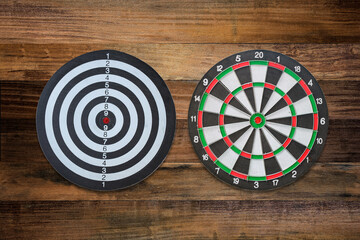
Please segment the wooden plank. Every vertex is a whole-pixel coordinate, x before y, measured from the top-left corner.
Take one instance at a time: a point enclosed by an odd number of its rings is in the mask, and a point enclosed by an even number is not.
[[[317,163],[311,168],[310,172],[293,184],[275,191],[255,192],[247,190],[239,190],[220,181],[211,175],[200,162],[194,163],[171,163],[167,161],[152,175],[144,181],[128,189],[109,192],[100,192],[87,190],[70,183],[58,174],[45,159],[36,162],[28,161],[24,154],[15,162],[0,162],[1,173],[0,178],[0,199],[4,201],[19,201],[24,199],[35,200],[117,200],[279,200],[283,199],[292,200],[335,200],[360,201],[360,190],[358,186],[360,179],[360,163]]]
[[[222,59],[238,52],[254,49],[265,49],[280,52],[294,58],[307,68],[319,81],[337,80],[359,80],[360,72],[359,62],[360,60],[360,44],[222,44],[146,44],[134,44],[130,43],[124,44],[60,44],[0,44],[0,62],[5,63],[0,65],[0,80],[37,81],[48,81],[53,74],[63,65],[75,57],[90,51],[102,49],[113,49],[129,53],[137,57],[146,62],[151,66],[166,80],[200,80],[207,71],[215,64]]]
[[[45,83],[43,82],[34,82],[2,81],[1,109],[1,147],[7,151],[2,152],[2,161],[7,162],[13,162],[19,160],[18,155],[25,154],[27,161],[35,162],[38,161],[45,161],[37,140],[35,120],[37,101]],[[360,89],[360,81],[347,81],[342,84],[336,81],[332,81],[322,85],[323,89],[327,98],[330,117],[329,132],[327,142],[324,151],[320,160],[322,162],[356,162],[360,154],[360,150],[357,144],[360,140],[360,135],[355,133],[360,131],[360,108],[356,103],[360,101],[360,97],[357,90]],[[189,151],[192,147],[188,135],[187,120],[187,114],[188,106],[192,92],[196,85],[196,82],[184,81],[166,81],[172,93],[175,103],[177,114],[177,128],[173,145],[166,161],[177,163],[197,163],[198,159],[194,151]]]
[[[43,155],[38,142],[36,133],[35,120],[10,119],[12,120],[2,120],[1,148],[5,150],[1,154],[2,162],[12,163],[16,162],[20,163],[24,161],[37,162],[42,162],[46,161]],[[360,120],[331,120],[328,136],[324,150],[319,161],[324,163],[331,162],[357,162],[360,157],[360,149],[358,145],[360,138],[359,134],[353,134],[360,131]],[[174,163],[198,163],[199,159],[193,150],[189,137],[186,120],[177,120],[177,128],[173,144],[167,157],[165,162]],[[20,155],[25,155],[21,158],[17,157]]]
[[[0,61],[1,111],[0,210],[0,239],[11,239],[288,239],[358,239],[360,235],[360,166],[359,162],[360,120],[360,64],[360,10],[358,1],[322,0],[318,1],[286,0],[281,2],[256,0],[184,1],[89,1],[1,0],[0,5]],[[288,186],[274,191],[256,192],[236,189],[217,180],[205,169],[192,149],[188,135],[187,112],[192,93],[197,83],[208,69],[222,59],[234,53],[251,49],[266,49],[281,52],[298,60],[317,78],[326,96],[330,115],[328,140],[321,158],[303,178]],[[163,165],[151,176],[144,181],[126,190],[107,192],[96,192],[80,188],[67,181],[54,170],[43,155],[37,140],[35,121],[36,106],[43,87],[57,69],[76,56],[99,49],[115,49],[129,53],[148,63],[166,80],[175,102],[177,114],[177,129],[173,145]]]
[[[97,3],[84,0],[73,1],[69,0],[59,1],[50,1],[38,0],[30,2],[23,0],[14,1],[6,0],[1,2],[0,9],[0,21],[1,43],[86,43],[90,42],[113,43],[166,43],[170,42],[179,43],[301,43],[315,42],[320,43],[330,43],[359,42],[359,10],[357,2],[328,0],[306,2],[302,1],[287,0],[282,2],[270,1],[209,1],[142,1],[128,2],[112,0]]]
[[[35,202],[31,201],[9,202],[0,202],[0,216],[2,236],[8,239],[163,239],[275,239],[286,237],[286,239],[358,239],[360,232],[360,202],[332,201],[265,201],[251,201],[80,201]]]
[[[1,148],[8,150],[1,155],[4,162],[11,162],[16,161],[18,154],[26,154],[27,161],[43,161],[43,156],[38,143],[36,132],[35,120],[9,119],[11,120],[3,119],[2,121]],[[328,137],[324,151],[320,160],[322,162],[356,162],[360,154],[360,150],[358,147],[358,143],[360,140],[360,136],[353,133],[360,131],[360,120],[331,120]],[[185,163],[198,162],[198,158],[193,151],[189,151],[192,147],[188,134],[187,123],[185,120],[178,120],[176,133],[170,153],[167,158],[167,161],[179,163]]]
[[[25,161],[30,162],[42,162],[46,161],[43,155],[38,142],[35,123],[35,119],[2,119],[1,126],[1,148],[5,150],[1,154],[2,163],[20,163]],[[357,146],[360,141],[360,135],[355,133],[360,132],[360,120],[330,120],[328,136],[324,150],[319,161],[323,163],[336,162],[357,162],[360,157],[360,148]],[[199,159],[193,150],[189,137],[186,120],[178,120],[176,132],[174,140],[166,161],[170,163],[198,163]],[[20,154],[22,157],[18,158]]]
[[[2,119],[35,119],[37,103],[43,88],[46,83],[44,82],[28,81],[1,81],[1,114]],[[360,85],[360,81],[331,81],[327,82],[323,81],[318,81],[326,97],[330,119],[349,119],[360,120],[360,106],[356,103],[360,101],[360,97],[359,93]],[[166,81],[174,100],[176,111],[178,121],[179,120],[187,119],[188,109],[193,92],[199,81]]]

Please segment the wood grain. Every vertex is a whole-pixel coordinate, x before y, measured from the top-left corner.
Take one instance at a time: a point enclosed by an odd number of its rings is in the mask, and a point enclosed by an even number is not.
[[[229,0],[221,1],[192,1],[188,0],[180,1],[122,1],[110,0],[90,3],[86,0],[70,1],[72,0],[54,1],[35,0],[30,2],[25,0],[12,1],[8,0],[2,0],[0,7],[1,34],[0,43],[86,43],[90,42],[113,43],[170,43],[274,43],[331,43],[358,42],[360,35],[358,24],[360,17],[357,1],[330,1],[326,0],[314,1],[289,0],[283,1],[233,1]]]
[[[164,80],[195,80],[199,81],[210,68],[222,59],[238,52],[254,49],[265,49],[280,52],[296,59],[312,73],[318,81],[341,80],[360,80],[360,70],[359,66],[360,58],[360,44],[247,44],[173,44],[169,43],[159,44],[134,44],[130,43],[122,44],[58,44],[0,44],[0,62],[5,63],[0,65],[0,80],[41,81],[48,81],[53,74],[63,65],[67,62],[76,57],[87,52],[104,49],[113,49],[125,52],[134,55],[147,63],[155,69]]]
[[[241,190],[223,183],[210,174],[201,163],[170,163],[166,162],[152,175],[144,181],[130,188],[121,191],[103,192],[92,191],[77,187],[69,182],[57,173],[46,160],[42,162],[32,162],[25,159],[21,162],[7,163],[0,163],[3,173],[0,177],[0,199],[10,201],[19,201],[26,199],[42,201],[73,200],[154,200],[250,200],[318,200],[359,201],[360,195],[360,165],[356,163],[319,163],[312,167],[309,173],[293,184],[275,191],[265,191],[265,192]]]
[[[328,139],[322,156],[317,164],[304,179],[283,189],[266,194],[260,193],[239,191],[220,182],[209,174],[201,164],[193,149],[188,136],[187,111],[192,92],[196,85],[197,81],[167,81],[175,101],[177,112],[177,127],[174,142],[164,165],[152,176],[145,181],[134,187],[120,192],[100,193],[85,190],[74,186],[57,174],[44,157],[38,144],[36,132],[35,117],[37,101],[45,83],[44,81],[2,81],[2,137],[2,150],[0,168],[4,170],[0,180],[4,187],[0,187],[0,199],[15,200],[27,199],[38,200],[54,200],[58,199],[79,200],[95,199],[108,200],[112,199],[133,200],[144,199],[163,200],[203,200],[267,199],[271,200],[292,199],[309,199],[313,200],[330,199],[349,200],[358,200],[360,191],[359,186],[360,166],[358,162],[360,155],[360,150],[357,145],[360,140],[360,135],[355,133],[360,131],[360,110],[358,106],[352,103],[359,101],[360,81],[342,81],[342,91],[339,91],[339,81],[326,81],[323,87],[329,105],[330,125]],[[14,180],[11,176],[18,176]]]
[[[41,162],[46,162],[39,145],[36,132],[35,120],[2,120],[1,148],[5,150],[1,154],[2,162],[7,163],[20,161]],[[354,162],[358,162],[360,151],[358,144],[360,138],[359,134],[353,134],[360,131],[360,120],[331,120],[330,125],[329,132],[325,147],[319,162],[342,162],[347,163]],[[189,138],[187,124],[185,120],[178,120],[176,132],[173,144],[167,157],[165,162],[174,163],[198,163],[199,159],[195,153]],[[19,155],[24,156],[19,160]]]
[[[301,0],[267,1],[258,0],[180,1],[170,0],[138,1],[110,0],[104,1],[82,0],[74,1],[16,0],[1,0],[0,5],[1,157],[0,162],[0,239],[359,239],[360,233],[360,127],[360,6],[358,0],[344,1],[331,0],[309,1]],[[232,54],[251,49],[266,49],[280,52],[296,59],[315,76],[326,96],[329,112],[329,133],[323,155],[303,178],[288,186],[274,191],[255,192],[235,189],[217,180],[202,165],[193,150],[188,135],[187,112],[192,93],[197,83],[209,68],[222,59]],[[43,156],[37,140],[35,120],[37,102],[44,86],[57,69],[73,58],[87,52],[102,49],[114,49],[134,55],[152,66],[165,80],[173,96],[177,114],[177,127],[173,145],[163,165],[146,180],[126,190],[110,192],[96,192],[80,188],[70,183],[57,173]]]
[[[281,201],[86,201],[82,202],[74,201],[41,202],[37,201],[0,202],[0,219],[8,228],[0,227],[3,236],[15,236],[28,239],[147,239],[151,236],[156,239],[276,239],[282,238],[291,239],[306,239],[310,238],[323,239],[358,239],[360,232],[360,207],[359,202],[329,201],[286,201]],[[35,214],[38,220],[33,219]]]
[[[18,155],[24,153],[30,161],[43,161],[43,157],[37,139],[35,122],[37,102],[44,86],[46,82],[16,81],[2,81],[1,109],[2,115],[1,134],[2,132],[2,142],[1,147],[8,150],[2,153],[2,158],[4,162],[11,162],[16,161]],[[360,120],[360,107],[352,103],[360,101],[360,97],[358,93],[360,86],[360,81],[345,81],[341,83],[335,81],[331,81],[321,85],[324,92],[327,98],[330,119],[328,139],[320,161],[329,162],[357,162],[360,155],[360,150],[357,145],[360,140],[360,135],[355,133],[359,132]],[[197,82],[193,81],[166,81],[174,98],[177,115],[177,127],[174,142],[166,161],[178,163],[194,163],[199,161],[192,148],[188,135],[187,122],[187,112],[190,99]]]
[[[7,81],[3,80],[1,83],[2,92],[1,97],[2,104],[1,105],[2,119],[35,119],[37,104],[42,90],[46,83],[47,82],[27,81]],[[318,81],[326,97],[330,119],[337,119],[360,120],[360,106],[353,103],[360,101],[359,91],[360,89],[360,81],[330,81],[332,82]],[[188,107],[194,90],[198,82],[199,81],[166,81],[166,83],[169,88],[175,103],[176,113],[177,120],[183,119],[187,119],[188,111]]]

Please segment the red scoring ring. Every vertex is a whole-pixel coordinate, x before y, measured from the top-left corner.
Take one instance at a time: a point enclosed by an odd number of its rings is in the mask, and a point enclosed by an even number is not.
[[[308,87],[302,78],[299,83],[302,87],[308,96],[312,94]],[[279,69],[284,72],[285,66],[269,61],[269,66]],[[215,78],[207,88],[206,88],[205,92],[209,93],[219,80]],[[301,163],[306,157],[309,153],[311,149],[306,149],[304,153],[300,156],[297,162]],[[231,171],[231,175],[238,177],[245,180],[248,176],[242,174],[235,171]],[[250,66],[249,61],[232,66],[233,70],[246,66]],[[217,160],[216,159],[209,147],[210,146],[206,146],[205,150],[213,161]],[[280,172],[266,177],[267,180],[274,179],[280,177],[284,173]],[[317,130],[318,126],[317,124],[318,120],[318,114],[314,113],[314,130]],[[203,111],[198,112],[200,122],[198,122],[198,127],[202,129],[202,119]],[[288,95],[282,96],[288,105],[293,104]],[[264,87],[273,90],[277,87],[276,86],[268,83],[265,83]],[[296,127],[297,123],[297,116],[292,116],[292,127]],[[230,93],[224,101],[227,105],[234,96]],[[272,152],[264,155],[264,159],[266,159],[275,156]],[[220,115],[219,119],[220,125],[224,125],[224,115]],[[229,147],[233,142],[226,136],[224,139]],[[289,144],[292,139],[288,138],[283,145],[285,149]],[[243,90],[247,88],[252,87],[252,83],[242,85]],[[257,124],[261,123],[261,118],[257,116],[254,120]],[[245,157],[251,158],[251,155],[245,152],[241,152],[241,156],[250,155]]]
[[[215,85],[219,82],[215,77],[213,81],[213,83],[212,81],[206,90],[207,93],[211,93],[210,92]],[[198,120],[201,120],[201,122],[198,122],[198,127],[200,128],[204,127],[202,125],[202,118],[203,112],[199,110],[198,115]],[[273,90],[277,87],[276,86],[272,84],[266,83],[265,82],[264,87]],[[224,102],[227,104],[231,101],[234,96],[231,92]],[[288,96],[288,95],[283,96],[283,97],[287,104],[289,105],[293,104],[291,100]],[[224,115],[221,114],[219,118],[219,124],[220,126],[224,125]],[[293,116],[292,119],[292,127],[296,127],[297,116]],[[288,138],[284,144],[282,145],[285,149],[293,139]],[[241,153],[242,156],[250,159],[252,155],[243,151]],[[249,83],[241,86],[243,89],[248,88],[253,86],[252,83]],[[264,155],[264,159],[270,158],[271,157],[275,155],[273,153],[269,153]],[[228,144],[229,148],[233,143],[229,138],[223,140]],[[262,121],[260,117],[260,122],[256,124],[258,124]],[[255,119],[253,120],[257,121],[259,120]],[[246,86],[245,88],[243,87]]]

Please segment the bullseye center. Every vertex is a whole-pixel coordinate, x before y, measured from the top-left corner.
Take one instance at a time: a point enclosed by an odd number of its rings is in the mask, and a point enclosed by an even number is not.
[[[259,117],[255,117],[255,119],[254,120],[256,124],[258,124],[262,122],[262,119]]]
[[[103,119],[103,123],[106,124],[107,124],[111,121],[110,120],[108,117],[104,117]]]

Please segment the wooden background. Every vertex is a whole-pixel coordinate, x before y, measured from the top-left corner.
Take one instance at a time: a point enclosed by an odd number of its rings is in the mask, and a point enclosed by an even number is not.
[[[310,1],[298,0],[276,1],[187,1],[128,1],[104,0],[99,2],[83,0],[48,1],[0,0],[0,65],[1,101],[0,217],[0,239],[254,239],[360,239],[360,1]],[[231,54],[251,49],[267,49],[281,52],[298,60],[316,77],[326,96],[330,119],[328,139],[322,156],[306,176],[289,186],[275,191],[257,192],[235,189],[217,180],[203,167],[192,148],[187,129],[187,110],[191,95],[197,83],[206,71],[217,62]],[[129,189],[105,193],[86,190],[71,184],[55,172],[43,155],[37,140],[35,118],[37,103],[43,87],[57,69],[73,58],[87,52],[101,49],[115,49],[129,53],[148,63],[163,77],[171,91],[177,111],[177,126],[174,143],[163,165],[148,179]]]

